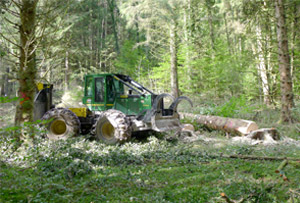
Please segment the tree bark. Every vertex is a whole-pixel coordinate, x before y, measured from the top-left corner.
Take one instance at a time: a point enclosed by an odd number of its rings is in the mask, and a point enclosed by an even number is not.
[[[104,61],[104,57],[102,55],[102,51],[105,46],[105,35],[106,31],[105,33],[106,27],[105,29],[106,24],[105,21],[106,23],[106,18],[105,16],[102,20],[101,29],[101,42],[99,56],[100,60],[99,64],[101,72],[102,71],[105,67],[105,65],[103,61]],[[102,68],[103,66],[104,68]]]
[[[230,1],[226,0],[224,1],[224,5],[226,9],[226,14],[224,11],[223,15],[225,27],[226,37],[227,38],[228,50],[230,54],[234,53],[233,47],[232,45],[232,41],[230,37],[230,29],[229,31],[230,27],[228,25],[228,16],[229,14],[227,13],[232,13],[232,11]],[[230,22],[229,23],[230,25]]]
[[[291,73],[292,79],[296,77],[294,77],[295,61],[295,54],[296,56],[295,49],[297,41],[298,34],[297,34],[300,30],[298,24],[300,16],[300,4],[296,2],[294,2],[293,14],[292,29],[292,35],[291,52]]]
[[[277,82],[278,82],[276,77],[277,77],[276,71],[273,70],[277,67],[274,67],[274,63],[272,61],[272,52],[269,50],[272,50],[273,46],[274,36],[273,37],[272,26],[269,24],[265,23],[265,29],[267,33],[266,36],[266,43],[265,50],[267,50],[266,53],[267,51],[265,58],[266,66],[268,71],[269,87],[269,94],[270,104],[274,104],[276,87]]]
[[[91,1],[90,4],[88,8],[90,10],[89,17],[89,40],[88,38],[89,42],[89,52],[90,50],[89,57],[90,57],[89,60],[89,68],[92,69],[90,68],[94,67],[93,59],[94,51],[94,40],[93,25],[94,21],[93,16],[93,6]]]
[[[35,91],[35,82],[37,70],[36,67],[36,61],[35,57],[36,45],[35,31],[36,25],[35,26],[36,18],[36,9],[38,0],[22,0],[20,7],[20,19],[21,23],[19,28],[20,36],[20,42],[21,46],[20,51],[20,66],[18,72],[18,79],[19,85],[18,96],[22,99],[17,107],[15,119],[15,124],[19,125],[25,122],[33,121],[33,103]]]
[[[206,4],[208,15],[208,21],[210,30],[210,34],[211,46],[212,50],[215,50],[215,43],[214,30],[213,21],[212,8],[214,3],[209,0],[207,2],[206,0]]]
[[[69,82],[69,53],[68,49],[65,53],[65,81],[64,81],[65,83],[64,88],[65,86],[65,90],[66,92],[69,88],[69,84],[68,86]]]
[[[253,131],[258,129],[258,125],[255,122],[246,120],[229,118],[215,116],[197,115],[185,113],[180,113],[185,117],[194,118],[197,123],[202,124],[211,129],[217,130],[221,130],[226,132],[244,136],[248,134]]]
[[[190,89],[193,87],[192,82],[192,75],[191,56],[190,52],[191,40],[191,26],[190,28],[191,22],[191,0],[187,0],[185,1],[186,7],[184,11],[184,33],[186,50],[185,59],[185,63],[187,70],[187,77],[189,81],[188,84],[190,85],[186,88]]]
[[[2,73],[2,78],[0,92],[0,96],[3,96],[1,97],[5,96],[6,92],[5,94],[5,87],[6,83],[5,85],[6,82],[5,77],[5,73]],[[3,60],[0,52],[0,69],[1,69],[3,64],[2,61]]]
[[[257,68],[261,79],[261,83],[263,92],[264,102],[266,105],[270,105],[269,90],[269,84],[268,80],[266,64],[264,55],[263,50],[262,33],[260,25],[257,25],[256,28],[257,46],[257,53],[255,53],[259,56],[257,57],[259,62],[258,61]]]
[[[292,79],[291,74],[290,57],[289,53],[288,42],[287,29],[285,23],[285,19],[284,0],[276,0],[275,3],[275,11],[277,22],[277,29],[278,51],[279,69],[281,84],[280,82],[281,92],[281,103],[282,107],[281,112],[281,121],[284,122],[292,122],[291,109],[294,105],[293,98]]]
[[[177,28],[175,20],[173,20],[173,22],[171,26],[170,27],[170,57],[171,75],[171,89],[172,97],[173,95],[176,99],[179,95],[178,79],[177,68],[177,35],[176,30]]]
[[[223,14],[223,15],[225,26],[225,30],[227,41],[228,49],[229,53],[232,53],[231,44],[230,35],[228,30],[227,17],[226,13]]]
[[[115,0],[108,0],[108,4],[111,14],[112,26],[114,27],[112,27],[115,40],[115,48],[117,53],[119,53],[119,43],[117,29],[117,25],[115,15]]]

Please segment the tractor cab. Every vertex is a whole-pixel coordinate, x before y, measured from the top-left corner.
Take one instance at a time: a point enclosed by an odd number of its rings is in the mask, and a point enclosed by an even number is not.
[[[95,75],[85,75],[85,85],[84,92],[83,103],[86,104],[91,111],[105,111],[109,109],[115,109],[120,111],[127,115],[137,115],[144,110],[151,109],[151,104],[152,98],[154,94],[152,92],[133,80],[128,76],[123,75],[119,74],[99,74]]]

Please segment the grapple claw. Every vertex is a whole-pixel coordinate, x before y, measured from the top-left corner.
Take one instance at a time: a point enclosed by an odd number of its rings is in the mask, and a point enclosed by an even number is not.
[[[161,132],[172,130],[177,130],[181,128],[180,118],[177,109],[178,104],[183,100],[187,100],[193,107],[192,101],[188,98],[184,96],[179,97],[175,100],[174,101],[174,97],[169,94],[164,93],[157,96],[156,97],[153,103],[151,110],[148,110],[142,121],[149,124],[154,131]],[[172,103],[169,108],[164,108],[163,98],[168,97],[172,99]]]
[[[155,99],[153,105],[152,110],[158,110],[163,108],[162,104],[163,98],[168,97],[172,99],[172,101],[174,101],[174,97],[172,95],[165,93],[158,95]]]
[[[177,108],[179,103],[184,100],[188,101],[190,103],[191,107],[193,107],[193,103],[192,102],[188,97],[184,96],[182,96],[178,97],[170,106],[169,109],[171,109],[175,112],[177,112]]]

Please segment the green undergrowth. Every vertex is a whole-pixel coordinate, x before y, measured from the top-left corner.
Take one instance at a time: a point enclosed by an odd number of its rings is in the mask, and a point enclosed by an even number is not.
[[[9,145],[1,144],[0,159],[1,168],[0,173],[0,202],[223,202],[220,197],[220,193],[224,192],[229,197],[235,200],[243,198],[248,202],[285,202],[290,199],[292,195],[289,190],[300,191],[300,167],[296,165],[288,165],[285,169],[289,182],[284,181],[278,174],[274,172],[281,162],[275,161],[244,160],[223,158],[219,154],[228,155],[236,154],[243,155],[272,156],[276,157],[280,156],[299,157],[300,147],[296,145],[254,146],[231,144],[224,138],[215,142],[202,140],[200,136],[197,141],[189,143],[177,142],[170,142],[165,139],[152,136],[142,142],[137,140],[121,145],[111,146],[88,140],[82,137],[56,142],[38,138],[29,145],[24,144],[16,150]],[[8,138],[0,142],[10,142]]]
[[[247,202],[300,202],[300,164],[288,164],[283,170],[290,181],[285,181],[275,171],[282,161],[245,160],[224,158],[225,155],[241,155],[300,158],[300,147],[298,142],[281,142],[275,145],[250,145],[232,142],[225,137],[225,133],[218,131],[211,131],[190,120],[186,120],[183,122],[193,123],[196,129],[201,134],[196,141],[186,143],[176,139],[167,139],[165,135],[150,136],[145,140],[136,139],[122,145],[111,146],[89,140],[82,136],[64,141],[50,141],[37,134],[42,134],[37,127],[34,132],[39,132],[28,137],[35,138],[20,145],[12,135],[21,130],[12,127],[10,108],[2,108],[1,117],[2,121],[8,121],[0,130],[0,202],[143,202],[226,202],[221,198],[220,193],[225,193],[231,200],[238,200],[243,199]],[[299,139],[298,124],[281,125],[277,123],[280,113],[278,109],[273,109],[258,105],[250,105],[243,99],[234,98],[226,102],[215,105],[207,102],[199,102],[193,107],[194,113],[223,116],[253,120],[261,127],[275,127],[283,136]],[[300,117],[300,107],[298,104],[293,111],[294,117]]]
[[[179,111],[192,113],[202,115],[208,115],[217,116],[240,119],[250,120],[256,122],[259,128],[276,128],[280,134],[280,135],[289,137],[298,140],[300,139],[300,103],[296,101],[295,107],[291,109],[294,122],[290,124],[280,123],[280,108],[279,103],[275,106],[268,107],[260,103],[256,103],[252,101],[248,101],[245,96],[242,95],[238,97],[232,97],[228,100],[220,101],[216,100],[213,102],[208,101],[206,98],[196,97],[192,97],[194,105],[191,109],[188,105],[179,105]],[[191,123],[195,126],[197,130],[205,130],[201,133],[205,133],[209,136],[213,135],[219,135],[224,136],[222,132],[214,132],[207,134],[207,130],[204,126],[200,125],[194,121],[190,120],[185,120],[185,122]]]

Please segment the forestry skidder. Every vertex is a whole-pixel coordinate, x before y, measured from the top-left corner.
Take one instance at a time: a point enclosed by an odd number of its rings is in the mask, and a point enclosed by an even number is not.
[[[65,139],[73,135],[91,133],[99,140],[110,145],[128,140],[133,132],[152,130],[159,132],[174,130],[181,128],[180,119],[177,110],[177,106],[182,100],[186,100],[192,105],[191,100],[184,96],[179,97],[175,99],[169,94],[163,94],[157,95],[140,84],[134,81],[128,76],[117,74],[99,74],[95,75],[89,75],[85,76],[84,96],[82,100],[87,107],[81,108],[55,108],[52,104],[52,85],[38,84],[39,91],[35,99],[35,119],[40,119],[49,121],[46,125],[48,139]],[[164,108],[164,97],[168,97],[173,101],[168,108]]]

